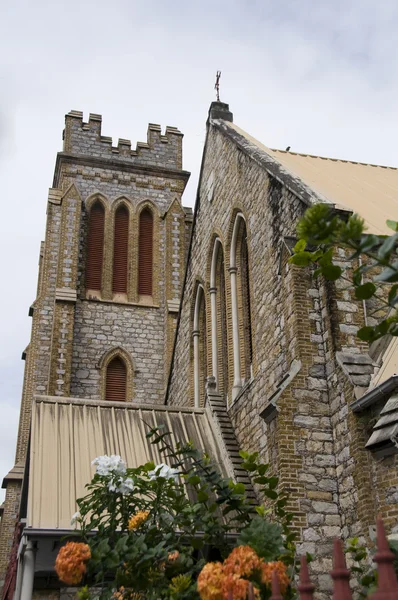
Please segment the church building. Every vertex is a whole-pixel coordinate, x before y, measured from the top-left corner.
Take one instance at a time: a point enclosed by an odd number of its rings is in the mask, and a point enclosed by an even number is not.
[[[91,114],[86,123],[78,110],[66,114],[62,153],[58,153],[52,187],[48,194],[46,234],[40,250],[37,296],[29,310],[32,320],[31,341],[24,351],[25,371],[15,463],[2,482],[6,492],[0,527],[0,581],[5,599],[66,598],[71,591],[61,587],[53,567],[62,538],[71,531],[70,518],[93,473],[91,461],[100,454],[120,454],[131,468],[152,459],[161,462],[156,450],[146,442],[144,424],[165,424],[176,440],[191,440],[210,454],[224,474],[244,483],[248,494],[254,498],[257,490],[242,467],[239,449],[260,453],[288,495],[300,541],[298,550],[314,554],[313,570],[320,598],[329,598],[332,540],[336,537],[373,539],[375,518],[381,513],[390,534],[398,535],[398,344],[395,337],[369,346],[356,337],[357,328],[374,323],[376,306],[356,299],[344,281],[328,282],[288,262],[295,242],[296,225],[308,206],[325,201],[343,214],[357,212],[364,218],[370,233],[388,234],[385,221],[398,216],[398,169],[269,149],[235,125],[227,103],[215,102],[210,106],[195,211],[183,207],[182,196],[189,177],[182,164],[182,134],[177,128],[149,124],[147,141],[132,149],[130,140],[122,139],[113,147],[112,138],[101,135],[101,115]],[[348,258],[342,249],[338,260],[347,265]]]

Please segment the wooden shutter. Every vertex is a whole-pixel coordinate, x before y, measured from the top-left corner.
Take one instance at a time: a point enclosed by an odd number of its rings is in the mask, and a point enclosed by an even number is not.
[[[100,202],[96,202],[91,209],[89,217],[87,251],[86,276],[86,288],[93,290],[101,290],[102,280],[103,249],[104,243],[104,208]]]
[[[128,244],[129,222],[129,213],[127,207],[123,205],[117,209],[115,216],[114,239],[113,266],[113,293],[127,293],[128,267]]]
[[[138,291],[139,295],[152,295],[153,262],[153,217],[151,211],[147,209],[141,211],[139,229],[139,244]]]
[[[106,376],[106,400],[111,401],[126,401],[126,382],[127,376],[125,363],[121,358],[117,356],[108,364]]]

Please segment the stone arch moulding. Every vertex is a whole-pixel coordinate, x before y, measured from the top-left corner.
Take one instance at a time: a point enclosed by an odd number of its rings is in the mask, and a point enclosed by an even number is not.
[[[120,346],[109,349],[105,354],[104,353],[98,363],[97,367],[100,371],[100,397],[104,402],[106,399],[106,381],[107,367],[112,360],[117,357],[123,360],[126,367],[126,373],[127,377],[126,386],[126,402],[133,402],[133,382],[135,370],[134,362],[129,352],[128,352]]]
[[[90,212],[91,208],[96,201],[100,201],[103,205],[106,214],[108,214],[110,209],[110,201],[107,196],[98,191],[96,191],[89,195],[84,201],[85,208],[88,214]]]

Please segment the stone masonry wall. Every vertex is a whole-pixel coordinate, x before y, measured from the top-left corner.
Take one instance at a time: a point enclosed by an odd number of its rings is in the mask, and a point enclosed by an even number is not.
[[[192,326],[192,305],[196,281],[204,283],[207,311],[207,340],[211,340],[209,278],[209,258],[215,234],[221,239],[225,255],[227,308],[230,314],[230,278],[229,274],[231,225],[237,212],[241,211],[246,219],[250,275],[252,335],[255,354],[252,379],[231,404],[231,385],[228,391],[229,412],[241,449],[259,452],[262,459],[270,464],[289,496],[290,507],[295,513],[294,524],[300,535],[300,551],[309,551],[318,557],[311,567],[318,578],[317,588],[326,599],[330,589],[330,578],[332,538],[366,534],[374,513],[373,495],[367,492],[372,485],[382,489],[376,504],[387,517],[395,514],[397,478],[387,476],[387,469],[376,468],[375,461],[364,448],[366,441],[362,426],[348,408],[354,397],[354,385],[336,363],[336,352],[367,353],[367,347],[354,336],[364,321],[363,304],[352,299],[352,293],[342,286],[314,279],[309,269],[298,269],[288,264],[289,251],[287,237],[295,235],[295,225],[309,203],[304,190],[300,190],[296,181],[286,186],[259,163],[258,156],[228,133],[228,126],[217,121],[209,126],[194,232],[167,400],[171,404],[192,404],[191,366]],[[268,407],[278,388],[275,419],[266,424],[259,414]],[[228,316],[228,369],[233,372],[231,314]],[[289,374],[293,364],[301,365],[287,387],[283,387],[283,378]],[[215,186],[212,201],[208,200],[208,180]],[[365,379],[358,378],[359,384],[365,386]]]
[[[170,126],[162,136],[159,125],[149,125],[147,143],[138,143],[135,152],[128,140],[120,140],[117,148],[112,147],[112,140],[101,135],[101,116],[91,115],[88,123],[83,123],[82,114],[72,111],[66,118],[63,153],[58,154],[53,185],[49,192],[45,241],[42,247],[37,298],[34,303],[31,341],[26,352],[26,363],[16,457],[19,473],[24,466],[27,452],[33,396],[50,394],[100,399],[104,395],[105,378],[98,365],[105,353],[119,347],[132,364],[127,365],[129,400],[162,404],[167,372],[173,344],[172,338],[185,266],[187,232],[190,228],[191,214],[181,207],[181,197],[190,174],[182,170],[182,133]],[[86,299],[85,278],[87,223],[88,209],[97,197],[105,204],[106,218],[103,273],[106,285],[102,298]],[[116,205],[122,201],[130,208],[129,253],[130,290],[126,298],[113,299],[111,291],[113,251],[113,220]],[[151,206],[154,216],[153,298],[138,298],[137,288],[139,211],[145,206]],[[3,515],[0,548],[0,579],[4,577],[15,520],[20,483],[9,478]],[[169,208],[173,214],[168,218]]]

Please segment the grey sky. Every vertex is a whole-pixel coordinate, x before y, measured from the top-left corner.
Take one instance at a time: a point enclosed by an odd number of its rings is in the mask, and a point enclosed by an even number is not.
[[[0,300],[1,335],[0,354],[0,477],[6,474],[13,464],[24,363],[19,359],[31,336],[28,309],[35,296],[39,245],[44,233],[47,190],[51,185],[56,152],[61,149],[65,113],[72,109],[103,114],[103,134],[145,142],[147,122],[178,126],[184,133],[184,167],[193,174],[183,203],[193,205],[209,103],[214,99],[214,71],[222,69],[221,100],[229,102],[236,123],[269,146],[329,156],[390,165],[397,165],[398,67],[398,5],[396,0],[387,0],[376,5],[368,0],[231,0],[190,2],[177,0],[49,1],[15,0],[3,5],[0,27],[0,162],[1,194],[0,249],[2,293]]]

